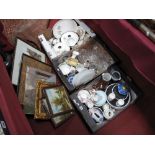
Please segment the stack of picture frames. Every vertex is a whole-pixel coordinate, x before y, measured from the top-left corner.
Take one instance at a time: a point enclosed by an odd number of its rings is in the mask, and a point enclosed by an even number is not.
[[[12,75],[12,81],[13,85],[17,87],[17,91],[18,97],[24,112],[27,115],[34,116],[34,119],[44,120],[48,120],[52,121],[55,127],[57,127],[67,120],[74,114],[74,110],[72,106],[68,97],[68,95],[64,87],[62,86],[61,85],[53,71],[51,65],[47,64],[46,57],[46,55],[33,47],[22,40],[18,38],[17,40],[14,58],[14,61]]]
[[[58,86],[41,81],[37,81],[36,95],[35,104],[35,113],[34,118],[37,119],[47,120],[50,119],[53,123],[55,127],[57,127],[67,120],[74,114],[74,110],[72,105],[68,97],[66,90],[63,86]]]

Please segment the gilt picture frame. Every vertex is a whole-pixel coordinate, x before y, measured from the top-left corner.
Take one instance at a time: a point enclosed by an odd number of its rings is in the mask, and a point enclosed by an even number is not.
[[[49,110],[48,112],[47,103],[45,102],[47,102],[43,93],[43,89],[48,88],[46,87],[51,87],[56,86],[56,83],[53,83],[53,84],[40,80],[38,80],[36,84],[36,91],[35,104],[35,108],[34,119],[49,120],[51,117]]]

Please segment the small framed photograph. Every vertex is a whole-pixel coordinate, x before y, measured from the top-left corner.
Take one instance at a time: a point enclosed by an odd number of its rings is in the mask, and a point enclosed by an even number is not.
[[[56,86],[56,83],[50,83],[40,80],[38,80],[36,84],[36,91],[35,104],[35,108],[34,119],[49,120],[51,117],[50,113],[48,109],[46,98],[44,97],[43,90],[44,89],[48,87],[52,87]]]
[[[35,99],[36,91],[36,82],[39,80],[43,80],[45,81],[52,77],[55,74],[52,74],[52,70],[51,66],[48,65],[30,57],[26,55],[23,55],[21,70],[21,73],[18,90],[18,96],[19,100],[23,107],[25,114],[34,114]]]
[[[45,94],[47,99],[50,111],[51,111],[52,117],[57,116],[61,114],[63,114],[73,111],[73,107],[70,101],[67,93],[64,87],[65,86],[61,86],[57,87],[44,89]]]
[[[70,117],[74,115],[74,112],[70,112],[65,114],[64,114],[57,116],[56,116],[51,119],[53,124],[54,124],[54,127],[58,127],[68,120],[70,118],[72,118]]]
[[[74,115],[74,112],[73,111],[65,114],[63,114],[56,116],[52,117],[51,114],[48,104],[46,98],[44,98],[40,101],[42,101],[42,107],[40,108],[44,109],[42,111],[42,115],[44,110],[44,113],[48,116],[48,120],[50,116],[50,119],[52,122],[54,126],[55,127],[59,127],[61,125]],[[40,114],[39,118],[41,116]]]
[[[20,71],[22,59],[22,55],[25,54],[38,60],[42,62],[45,62],[46,58],[45,59],[45,54],[36,49],[20,39],[17,39],[16,44],[14,59],[13,69],[12,74],[12,82],[14,85],[18,85],[19,81]]]

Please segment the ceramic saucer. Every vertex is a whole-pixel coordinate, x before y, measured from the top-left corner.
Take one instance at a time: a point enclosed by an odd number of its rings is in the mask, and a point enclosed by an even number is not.
[[[79,38],[78,35],[74,32],[67,32],[63,34],[61,38],[61,42],[69,46],[76,46],[74,45],[78,42]]]
[[[81,102],[82,103],[86,103],[89,99],[90,101],[91,96],[89,92],[86,90],[80,90],[78,93],[77,98],[78,96],[78,98]]]
[[[95,104],[95,106],[99,106],[99,107],[104,105],[105,104],[107,100],[107,96],[105,92],[100,90],[96,91],[96,94],[98,98]]]
[[[84,103],[89,109],[92,108],[93,108],[94,104],[91,99],[91,97],[90,93],[86,90],[80,90],[77,96],[81,103]]]
[[[53,34],[55,38],[61,38],[62,34],[63,34],[69,31],[76,32],[77,28],[77,24],[74,20],[68,19],[62,19],[64,20],[60,20],[54,25],[52,31],[53,29]]]
[[[65,44],[64,44],[60,42],[60,43],[55,44],[53,47],[53,48],[58,56],[62,54],[62,53],[66,51],[70,51],[70,47]]]

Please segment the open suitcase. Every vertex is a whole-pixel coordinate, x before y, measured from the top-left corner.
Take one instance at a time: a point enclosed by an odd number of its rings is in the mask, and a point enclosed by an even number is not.
[[[62,126],[56,129],[52,127],[50,122],[46,121],[42,122],[43,121],[36,121],[30,116],[26,117],[22,110],[19,102],[8,75],[2,60],[1,58],[0,63],[0,73],[1,71],[0,78],[1,102],[0,104],[1,110],[9,130],[10,134],[90,134],[90,133],[85,124],[81,119],[81,116],[78,114],[69,120]],[[108,26],[111,24],[115,24],[117,30],[121,36],[127,35],[131,33],[125,29],[128,25],[130,29],[135,29],[129,25],[126,20],[110,20],[112,21],[105,20],[99,21],[101,20],[84,20],[87,25],[90,26],[99,37],[100,39],[104,41],[104,44],[108,45],[108,50],[112,48],[112,53],[118,57],[117,52],[123,49],[121,52],[129,54],[128,56],[130,60],[133,54],[129,52],[132,50],[136,51],[140,47],[133,46],[133,48],[126,49],[127,45],[123,45],[125,44],[123,40],[117,40],[117,35],[114,29]],[[97,132],[97,134],[151,134],[154,132],[150,128],[142,114],[138,111],[134,105],[132,105],[127,109],[120,115],[115,118],[114,120],[110,120],[108,124]],[[138,88],[133,83],[130,72],[126,75],[122,70],[118,69],[121,73],[123,78],[131,87],[134,94],[132,98],[133,99],[131,103],[134,103],[139,96],[140,98],[140,92]],[[101,78],[101,72],[97,77],[93,78],[92,81],[85,84],[81,86],[72,93],[73,89],[69,89],[71,97],[76,108],[80,111],[80,104],[78,105],[76,101],[77,97],[75,95],[80,89],[88,87],[92,83]],[[104,125],[102,124],[96,127],[96,125],[91,120],[89,115],[82,112],[82,116],[84,117],[85,121],[92,131],[94,132],[102,126]],[[146,77],[147,76],[150,82],[154,82],[154,73],[150,72],[151,75],[144,71],[140,73]],[[126,122],[129,117],[136,120],[132,125],[132,122],[127,125],[126,123],[123,123],[123,121]],[[129,128],[133,125],[135,125],[135,128],[124,130],[124,126]],[[119,62],[114,65],[113,64],[112,68],[117,68]],[[130,116],[129,112],[134,112],[135,116]],[[138,43],[146,48],[148,47],[140,42]],[[137,40],[136,36],[132,35],[133,39]],[[121,125],[118,130],[116,126]],[[83,108],[86,109],[86,107],[82,105]],[[54,66],[55,66],[57,61],[55,61]],[[137,68],[138,71],[142,68]],[[117,62],[117,58],[113,58],[116,60]],[[61,76],[58,71],[58,75]],[[123,120],[119,122],[119,119]],[[138,114],[138,119],[136,116]],[[133,63],[137,61],[133,61]]]

